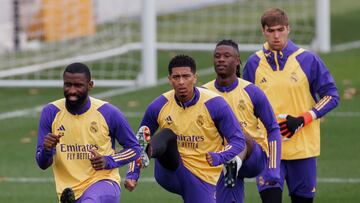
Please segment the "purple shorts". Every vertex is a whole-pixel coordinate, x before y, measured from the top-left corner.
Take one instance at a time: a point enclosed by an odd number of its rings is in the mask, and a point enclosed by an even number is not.
[[[226,188],[224,185],[224,176],[222,172],[217,184],[216,189],[216,203],[226,203],[231,202],[242,203],[244,199],[244,178],[252,178],[257,176],[263,171],[266,166],[267,162],[267,157],[266,153],[262,150],[261,146],[254,141],[253,144],[253,150],[249,157],[244,161],[240,170],[238,174],[238,178],[237,178],[235,188]]]
[[[155,159],[155,178],[159,185],[168,191],[182,196],[184,203],[215,203],[215,186],[208,183],[200,179],[193,174],[181,163],[175,171],[171,171],[165,168]]]
[[[96,182],[86,189],[82,195],[76,202],[77,203],[119,203],[120,201],[120,195],[121,191],[119,185],[115,182],[111,180],[101,180],[97,182]]]
[[[289,192],[289,195],[295,195],[307,198],[312,198],[315,196],[316,188],[316,157],[311,158],[295,160],[281,160],[281,165],[280,172],[281,178],[278,184],[272,185],[265,185],[267,179],[266,170],[261,175],[257,177],[257,184],[259,191],[264,190],[268,188],[277,187],[281,188],[282,191],[283,189],[285,179],[286,181]]]

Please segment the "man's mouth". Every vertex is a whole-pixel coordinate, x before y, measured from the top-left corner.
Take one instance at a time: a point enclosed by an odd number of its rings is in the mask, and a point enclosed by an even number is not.
[[[216,69],[221,70],[223,70],[227,68],[225,65],[218,65],[217,64]]]
[[[69,95],[68,97],[67,95],[67,100],[70,101],[72,101],[73,102],[78,100],[78,96],[74,95]]]

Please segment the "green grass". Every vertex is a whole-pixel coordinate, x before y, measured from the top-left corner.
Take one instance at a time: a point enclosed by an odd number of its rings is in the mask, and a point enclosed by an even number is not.
[[[318,160],[318,178],[329,178],[360,179],[360,144],[359,140],[360,124],[360,98],[359,94],[360,86],[360,73],[359,64],[360,49],[350,50],[350,51],[322,54],[322,58],[335,78],[340,95],[342,96],[347,88],[356,88],[358,93],[350,100],[341,99],[340,106],[325,117],[322,122],[321,155]],[[51,169],[43,171],[36,166],[35,155],[35,150],[37,139],[37,128],[39,116],[38,111],[25,116],[9,119],[0,120],[1,132],[0,153],[0,202],[12,203],[25,202],[29,203],[42,202],[57,202],[54,183],[50,182],[33,183],[29,182],[11,182],[5,181],[5,177],[53,178]],[[41,106],[51,101],[62,97],[62,88],[0,88],[0,115],[6,112],[10,112],[20,109],[26,109]],[[359,39],[360,31],[358,24],[360,16],[360,1],[356,0],[338,1],[332,0],[332,43],[340,43]],[[360,183],[329,183],[319,182],[315,203],[360,202]],[[124,112],[143,112],[148,104],[161,93],[170,89],[169,84],[158,86],[104,99],[118,106]],[[169,202],[176,203],[182,202],[180,197],[166,191],[154,182],[142,181],[141,178],[137,189],[133,192],[128,192],[122,186],[122,202],[142,202],[151,203],[156,202],[165,203]],[[158,67],[159,79],[167,76],[167,64],[170,58],[178,53],[187,53],[195,58],[199,69],[207,68],[212,66],[212,52],[189,52],[167,51],[158,53]],[[246,202],[261,202],[253,182],[247,182],[246,187]],[[137,128],[140,121],[140,115],[128,118],[133,130]],[[198,83],[199,85],[214,78],[214,74],[200,75]],[[142,177],[149,178],[153,177],[153,170],[152,165],[143,172]],[[335,113],[354,112],[358,115],[353,117],[346,116],[340,117]],[[108,91],[108,88],[95,88],[90,95]],[[283,195],[285,203],[290,203],[286,190]],[[244,62],[250,53],[241,53]],[[121,176],[124,177],[125,169],[121,169]]]
[[[331,37],[332,45],[359,40],[360,32],[359,24],[360,20],[360,1],[356,0],[348,0],[344,1],[332,0],[330,1],[331,11]]]
[[[2,128],[0,147],[2,154],[0,158],[0,202],[56,202],[54,183],[50,182],[42,183],[17,183],[1,181],[3,177],[52,177],[51,169],[43,171],[38,168],[35,161],[35,148],[37,140],[36,134],[39,114],[30,115],[19,118],[0,120]],[[360,178],[360,154],[356,153],[360,147],[357,134],[360,130],[360,117],[336,117],[329,114],[322,123],[322,154],[318,161],[318,176],[322,178]],[[62,97],[62,90],[58,88],[43,89],[10,88],[1,90],[0,99],[0,112],[7,112],[15,110],[19,107],[21,109],[42,105],[52,100]],[[322,57],[337,81],[340,94],[350,85],[344,84],[340,81],[349,80],[351,85],[360,88],[360,71],[357,66],[360,49],[346,52],[326,54]],[[125,112],[143,112],[148,104],[161,93],[170,89],[169,84],[163,85],[109,98],[106,98]],[[140,181],[138,187],[135,192],[128,192],[123,188],[122,202],[182,202],[178,196],[167,192],[154,182],[144,182]],[[316,202],[360,202],[360,194],[356,192],[360,190],[360,184],[332,183],[319,183]],[[360,99],[357,94],[351,101],[342,100],[340,106],[333,112],[360,112]],[[211,67],[211,52],[186,52],[196,58],[200,69]],[[181,52],[161,52],[159,56],[159,75],[163,78],[167,73],[167,61],[175,54]],[[246,184],[246,202],[259,202],[255,184],[251,182]],[[141,117],[129,117],[129,121],[133,129],[136,129],[140,121]],[[199,85],[214,78],[214,74],[199,76]],[[152,177],[152,167],[144,171],[143,177]],[[108,89],[95,89],[91,94],[107,91]],[[284,196],[284,202],[290,202],[285,191]],[[246,58],[249,53],[243,53],[242,57]],[[124,168],[121,173],[124,178]]]

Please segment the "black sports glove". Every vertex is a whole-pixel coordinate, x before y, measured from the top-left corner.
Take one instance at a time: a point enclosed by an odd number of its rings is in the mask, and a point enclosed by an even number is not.
[[[304,123],[305,121],[303,116],[296,117],[290,116],[292,115],[287,115],[285,121],[279,123],[281,135],[285,137],[285,139],[289,139],[299,130],[304,126]]]
[[[304,113],[298,117],[294,117],[290,115],[282,114],[281,113],[278,117],[283,119],[287,119],[284,121],[279,123],[281,135],[284,136],[284,140],[288,140],[289,139],[299,130],[303,127],[307,125],[312,122],[313,118],[312,114],[310,112],[306,112]]]

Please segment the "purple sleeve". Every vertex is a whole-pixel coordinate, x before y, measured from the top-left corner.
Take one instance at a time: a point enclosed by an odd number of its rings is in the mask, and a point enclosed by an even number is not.
[[[107,103],[100,107],[98,110],[101,113],[105,119],[109,129],[109,135],[112,141],[112,146],[115,150],[115,140],[117,140],[119,144],[124,148],[115,154],[110,156],[106,156],[107,162],[105,169],[110,169],[123,166],[124,165],[139,158],[141,151],[140,146],[128,122],[123,114],[119,109],[112,105]]]
[[[254,112],[255,116],[261,120],[265,127],[267,132],[267,138],[269,146],[269,162],[268,171],[270,176],[275,180],[280,180],[280,173],[281,151],[281,144],[282,142],[280,133],[280,129],[272,108],[266,96],[261,89],[253,84],[246,86],[245,90],[250,97],[254,107]]]
[[[47,104],[43,109],[41,113],[38,130],[38,137],[36,155],[36,160],[39,167],[44,170],[48,168],[52,164],[53,160],[53,156],[55,153],[55,147],[52,151],[48,151],[44,149],[44,138],[47,134],[52,132],[52,124],[54,119],[56,115],[60,110],[54,105],[52,104]]]
[[[306,51],[298,56],[297,55],[297,59],[300,63],[301,67],[305,73],[308,79],[312,96],[317,103],[312,109],[315,113],[318,119],[323,116],[337,106],[339,102],[339,97],[335,82],[329,71],[320,57],[313,53],[308,51]]]
[[[239,123],[230,107],[222,97],[216,97],[204,103],[206,106],[211,116],[211,117],[215,124],[217,129],[221,136],[222,136],[226,139],[228,143],[224,151],[216,153],[210,152],[213,158],[214,167],[218,165],[223,164],[232,159],[242,151],[244,150],[245,144],[245,138],[243,134]]]
[[[260,59],[256,54],[252,54],[248,59],[244,67],[243,72],[243,79],[244,79],[250,82],[255,83],[255,77],[256,69],[258,68]]]
[[[136,164],[136,161],[134,161],[128,164],[128,169],[126,173],[126,179],[136,180],[137,181],[139,179],[140,175],[140,171],[141,171],[140,167]]]
[[[150,104],[146,110],[142,120],[140,126],[145,126],[149,127],[151,136],[155,133],[159,126],[158,121],[157,123],[158,117],[158,116],[162,108],[168,101],[163,95],[162,95],[157,98]]]
[[[158,116],[162,107],[166,104],[168,100],[162,95],[157,98],[150,104],[146,110],[142,120],[139,128],[142,126],[146,126],[150,129],[150,133],[151,137],[155,133],[159,126],[158,121],[157,123]],[[138,165],[133,162],[134,163],[129,164],[127,174],[125,179],[129,179],[138,180],[138,179],[140,175],[140,169]]]

